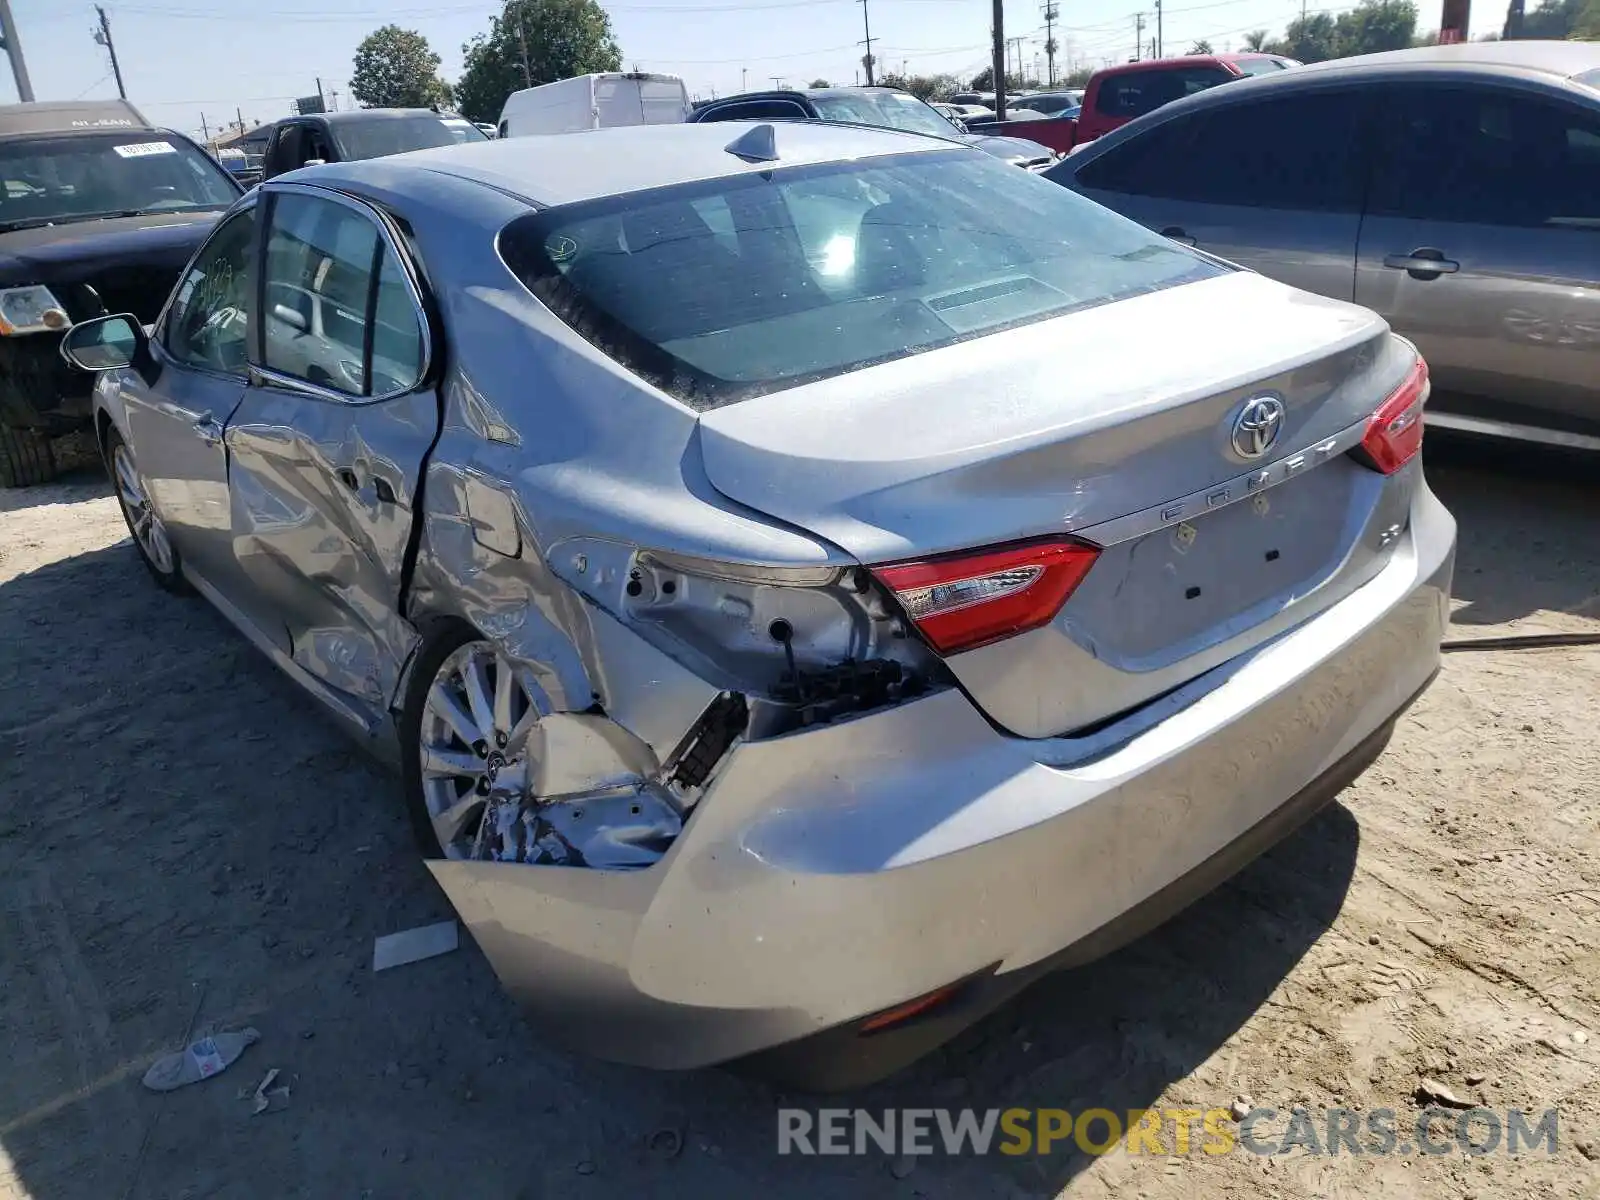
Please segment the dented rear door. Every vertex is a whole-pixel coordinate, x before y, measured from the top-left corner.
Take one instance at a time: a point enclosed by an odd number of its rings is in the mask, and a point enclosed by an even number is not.
[[[430,339],[414,271],[382,216],[347,196],[283,184],[273,192],[265,225],[266,250],[258,366],[255,379],[227,426],[230,513],[235,557],[254,588],[282,616],[294,661],[338,691],[378,708],[386,706],[413,638],[399,610],[423,465],[439,430],[439,399],[429,380]]]

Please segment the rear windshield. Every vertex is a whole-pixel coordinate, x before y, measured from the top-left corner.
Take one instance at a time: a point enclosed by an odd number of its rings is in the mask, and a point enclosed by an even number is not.
[[[1224,269],[1055,184],[984,154],[954,149],[754,173],[555,208],[515,220],[500,233],[501,255],[526,286],[566,323],[612,358],[692,407],[704,410],[1017,326],[1219,274]]]
[[[1294,60],[1274,57],[1253,57],[1233,60],[1233,64],[1243,75],[1252,75],[1271,74],[1283,69],[1300,64]]]
[[[228,208],[240,193],[220,165],[188,142],[149,130],[33,137],[0,140],[0,230],[90,220],[108,216]]]
[[[420,113],[414,117],[375,116],[367,119],[342,119],[331,125],[331,130],[344,160],[363,160],[423,149],[454,145],[460,140],[470,140],[463,130],[459,137],[445,120],[432,114]]]
[[[959,132],[949,121],[925,103],[910,94],[880,91],[863,91],[856,93],[811,96],[811,101],[822,120],[891,128],[949,138]]]

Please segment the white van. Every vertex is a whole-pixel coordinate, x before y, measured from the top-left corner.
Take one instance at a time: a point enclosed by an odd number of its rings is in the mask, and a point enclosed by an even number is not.
[[[680,76],[645,73],[596,73],[566,79],[512,93],[505,102],[498,125],[500,137],[561,133],[619,126],[683,123],[691,110],[687,91]]]

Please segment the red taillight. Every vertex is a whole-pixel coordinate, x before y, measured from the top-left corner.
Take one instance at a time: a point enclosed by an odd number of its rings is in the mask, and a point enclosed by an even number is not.
[[[1379,407],[1370,418],[1361,445],[1373,465],[1384,474],[1392,474],[1412,459],[1419,452],[1424,432],[1423,410],[1428,391],[1428,367],[1420,356],[1405,380]]]
[[[1051,539],[877,567],[873,572],[893,592],[923,635],[942,655],[972,649],[1048,624],[1095,563],[1100,549],[1079,542]]]

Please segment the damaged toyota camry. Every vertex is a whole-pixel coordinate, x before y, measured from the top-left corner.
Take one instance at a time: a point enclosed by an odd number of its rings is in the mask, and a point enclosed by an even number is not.
[[[809,123],[641,127],[449,148],[288,173],[239,201],[193,260],[154,326],[115,316],[74,326],[63,353],[95,372],[98,437],[138,552],[161,587],[198,590],[309,693],[396,761],[429,866],[502,980],[550,1033],[606,1058],[667,1069],[740,1061],[816,1087],[849,1087],[897,1070],[1048,971],[1100,956],[1195,900],[1294,828],[1369,764],[1438,667],[1456,528],[1425,482],[1419,452],[1428,372],[1414,349],[1368,310],[1305,294],[1158,237],[1074,194],[977,152],[900,132]]]

